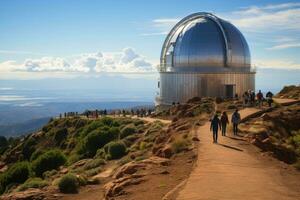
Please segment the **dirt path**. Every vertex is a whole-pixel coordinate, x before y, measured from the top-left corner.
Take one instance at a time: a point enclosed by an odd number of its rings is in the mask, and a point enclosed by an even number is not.
[[[238,137],[223,137],[219,135],[219,144],[212,144],[212,135],[209,131],[209,123],[207,123],[199,128],[198,133],[200,141],[198,153],[198,158],[197,165],[192,172],[186,183],[178,194],[177,199],[182,200],[215,200],[219,199],[226,200],[249,200],[251,199],[256,200],[260,199],[267,200],[296,200],[300,199],[300,173],[288,166],[272,158],[261,153],[258,149],[244,141]],[[240,111],[242,118],[259,110],[252,108],[248,108]]]
[[[274,101],[282,105],[287,105],[292,104],[296,102],[299,102],[300,100],[294,99],[285,99],[277,98],[273,98]]]
[[[152,123],[155,121],[159,121],[163,123],[164,124],[170,124],[171,122],[171,120],[166,120],[157,118],[145,117],[138,117],[135,116],[131,118],[140,118],[138,119],[142,120]]]

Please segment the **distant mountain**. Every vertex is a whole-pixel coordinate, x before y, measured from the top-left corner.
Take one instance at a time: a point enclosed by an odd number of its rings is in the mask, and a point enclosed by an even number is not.
[[[45,118],[34,119],[30,120],[20,123],[8,125],[0,125],[0,135],[8,137],[17,136],[18,136],[30,133],[36,131],[46,124],[50,119],[50,117],[43,117]]]

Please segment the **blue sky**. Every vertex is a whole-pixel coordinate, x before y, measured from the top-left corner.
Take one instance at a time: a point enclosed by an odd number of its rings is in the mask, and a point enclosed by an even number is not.
[[[77,0],[1,0],[0,5],[0,79],[26,79],[53,77],[63,77],[75,74],[79,76],[87,74],[120,73],[155,73],[155,67],[159,62],[159,57],[162,44],[166,34],[175,23],[183,17],[192,13],[201,11],[210,12],[230,21],[240,29],[248,41],[251,50],[253,66],[264,68],[300,69],[300,1],[266,1],[258,0],[246,1],[228,0],[220,1],[176,0],[160,1],[156,0],[146,1],[129,0],[125,1]]]

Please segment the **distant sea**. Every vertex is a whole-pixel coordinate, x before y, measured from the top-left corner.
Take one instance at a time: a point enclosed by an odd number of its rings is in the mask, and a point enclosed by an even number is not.
[[[47,123],[52,116],[57,116],[61,113],[68,112],[82,112],[86,110],[105,109],[109,110],[116,109],[123,109],[141,106],[154,106],[154,94],[143,90],[131,91],[104,91],[93,89],[86,90],[76,89],[51,90],[33,89],[0,88],[0,135],[11,136],[16,136],[26,134],[37,130]]]

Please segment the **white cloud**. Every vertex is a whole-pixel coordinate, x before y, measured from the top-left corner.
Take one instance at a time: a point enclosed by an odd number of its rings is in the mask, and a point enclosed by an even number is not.
[[[97,61],[95,68],[94,68],[96,72],[101,72],[126,73],[147,72],[154,72],[156,71],[153,63],[152,63],[148,61],[142,56],[138,54],[131,48],[124,48],[122,52],[112,53],[104,53],[102,58]]]
[[[300,43],[284,43],[286,44],[281,44],[273,46],[269,48],[266,49],[270,50],[278,50],[292,48],[298,48],[300,47]]]
[[[168,31],[164,31],[160,32],[156,32],[150,33],[144,33],[140,35],[144,36],[153,36],[166,35],[168,34]]]
[[[156,30],[156,32],[143,33],[142,36],[152,36],[167,35],[168,33],[175,24],[180,21],[180,18],[158,18],[160,19],[155,19],[151,21],[151,25],[152,29]]]
[[[262,9],[284,9],[298,7],[300,6],[300,3],[296,3],[291,2],[287,3],[277,4],[272,4],[262,7]]]
[[[259,40],[259,38],[263,38],[264,44],[270,47],[265,48],[268,50],[281,50],[291,48],[295,48],[299,47],[300,43],[300,3],[284,3],[282,4],[272,4],[264,6],[253,6],[241,9],[237,11],[232,12],[221,15],[239,28],[249,36],[255,38],[255,41]]]
[[[266,68],[283,69],[300,69],[300,63],[297,63],[289,60],[281,59],[283,60],[273,59],[257,59],[253,61],[255,66],[258,68]]]
[[[167,27],[173,26],[178,22],[180,21],[180,18],[161,18],[159,19],[155,19],[152,21],[153,25],[153,26],[166,28]]]
[[[246,31],[253,32],[263,32],[267,33],[277,31],[282,31],[286,30],[293,31],[300,31],[300,8],[298,7],[280,10],[264,10],[266,9],[255,7],[257,8],[249,8],[244,10],[236,11],[238,12],[233,12],[227,16],[223,16],[240,28]]]
[[[43,57],[40,59],[26,59],[23,64],[24,69],[20,69],[20,71],[24,71],[22,70],[33,72],[43,72],[62,71],[70,71],[70,65],[67,61],[62,58],[56,57]]]
[[[3,72],[62,72],[69,73],[67,72],[82,73],[95,73],[93,72],[102,73],[144,73],[148,72],[152,73],[156,71],[154,64],[146,60],[146,58],[137,53],[134,49],[130,48],[126,48],[119,52],[111,52],[109,53],[101,52],[85,54],[78,55],[73,58],[72,63],[64,58],[56,57],[43,57],[39,59],[27,59],[21,64],[14,61],[7,61],[0,63],[0,71]]]

